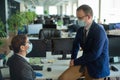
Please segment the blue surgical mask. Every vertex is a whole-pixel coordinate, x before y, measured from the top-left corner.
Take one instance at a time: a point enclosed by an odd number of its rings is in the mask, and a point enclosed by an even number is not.
[[[33,47],[32,43],[29,43],[29,48],[27,50],[27,54],[31,52]]]
[[[81,27],[83,27],[87,25],[84,20],[78,20],[78,25]]]

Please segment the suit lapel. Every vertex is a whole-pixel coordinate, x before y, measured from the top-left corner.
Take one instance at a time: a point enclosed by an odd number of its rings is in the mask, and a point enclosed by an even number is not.
[[[88,34],[86,38],[86,42],[85,40],[86,43],[93,34],[94,24],[94,20],[89,30]]]
[[[17,57],[22,61],[28,65],[29,65],[29,67],[33,73],[32,77],[33,76],[34,79],[35,77],[34,71],[29,62],[28,62],[22,57],[16,54],[14,55]]]
[[[22,61],[30,66],[30,63],[28,62],[22,57],[16,54],[14,55],[17,57]],[[32,68],[31,67],[31,69],[32,69]]]

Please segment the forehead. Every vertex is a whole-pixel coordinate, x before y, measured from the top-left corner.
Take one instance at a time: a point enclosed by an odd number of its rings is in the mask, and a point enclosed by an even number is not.
[[[77,12],[77,16],[80,17],[85,16],[85,14],[83,10],[78,10]]]

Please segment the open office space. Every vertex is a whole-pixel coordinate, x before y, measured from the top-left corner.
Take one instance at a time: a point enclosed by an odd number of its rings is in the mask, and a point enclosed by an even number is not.
[[[10,75],[9,68],[6,64],[7,61],[9,57],[13,55],[14,53],[10,45],[11,45],[11,41],[14,36],[18,34],[25,34],[28,36],[29,40],[32,44],[33,47],[31,52],[30,53],[26,55],[28,61],[35,72],[36,76],[36,80],[57,80],[60,75],[69,67],[69,63],[71,59],[71,55],[72,51],[73,43],[77,32],[80,27],[79,25],[79,21],[77,18],[76,13],[76,9],[80,6],[84,4],[86,4],[90,6],[93,10],[93,20],[104,28],[105,32],[107,35],[109,43],[109,49],[110,75],[106,78],[112,79],[116,79],[114,80],[120,79],[120,43],[119,45],[120,39],[120,0],[1,0],[0,5],[0,80],[10,80]],[[81,47],[78,52],[78,57],[82,56],[83,50]],[[84,80],[84,77],[80,78]]]

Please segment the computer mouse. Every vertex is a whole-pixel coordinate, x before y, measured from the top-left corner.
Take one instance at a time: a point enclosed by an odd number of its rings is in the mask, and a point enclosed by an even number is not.
[[[43,74],[39,72],[35,72],[35,75],[38,77],[42,77],[43,75]]]
[[[110,68],[111,68],[111,70],[115,71],[119,71],[116,67],[112,65]]]
[[[52,71],[51,67],[48,67],[47,70],[48,72]]]

